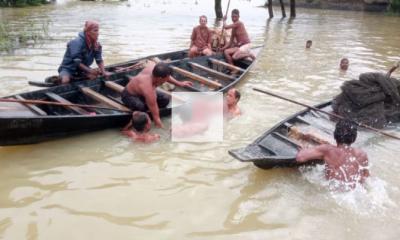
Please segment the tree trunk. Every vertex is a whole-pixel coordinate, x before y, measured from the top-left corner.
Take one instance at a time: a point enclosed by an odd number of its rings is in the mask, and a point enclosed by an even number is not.
[[[282,18],[285,18],[286,16],[285,8],[284,5],[283,0],[280,0],[281,10],[282,14]]]
[[[221,4],[221,0],[215,0],[215,10],[216,18],[218,19],[222,19],[223,17],[222,9]]]
[[[292,18],[296,17],[296,7],[295,0],[290,0],[290,15]]]
[[[274,17],[272,6],[272,0],[268,0],[268,7],[269,17],[272,18]]]

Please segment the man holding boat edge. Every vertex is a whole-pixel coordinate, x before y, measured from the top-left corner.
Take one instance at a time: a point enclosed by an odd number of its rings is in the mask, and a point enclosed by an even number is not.
[[[355,142],[357,135],[357,126],[348,120],[340,120],[335,126],[334,137],[338,146],[334,146],[329,144],[322,144],[313,148],[303,149],[299,151],[296,157],[296,161],[300,163],[318,159],[322,159],[325,163],[325,177],[329,180],[333,180],[332,183],[337,184],[332,187],[337,190],[347,190],[354,189],[359,184],[363,184],[369,175],[368,164],[368,158],[366,153],[360,149],[351,147],[351,144]]]
[[[129,82],[124,89],[121,95],[122,102],[133,111],[140,111],[145,112],[150,109],[154,122],[157,127],[164,128],[159,115],[159,108],[165,108],[169,103],[171,98],[167,94],[157,91],[156,88],[166,82],[182,87],[192,86],[192,82],[188,81],[183,81],[181,82],[174,79],[171,75],[171,69],[166,63],[160,62],[156,64],[154,62],[150,61],[146,67],[137,75],[130,78]]]

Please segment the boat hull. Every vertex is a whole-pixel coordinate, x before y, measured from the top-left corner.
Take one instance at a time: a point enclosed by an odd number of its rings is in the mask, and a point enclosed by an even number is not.
[[[0,146],[31,144],[64,137],[111,128],[120,128],[127,124],[131,117],[131,113],[122,111],[116,108],[126,109],[121,100],[121,90],[129,81],[129,77],[138,74],[141,70],[140,68],[123,72],[115,73],[108,79],[103,78],[87,81],[74,82],[70,84],[50,87],[35,91],[22,93],[5,97],[4,98],[49,101],[62,100],[75,104],[92,105],[100,107],[109,107],[113,109],[79,108],[73,108],[62,106],[55,106],[43,104],[38,104],[32,107],[38,108],[40,115],[27,104],[4,105],[4,103],[0,103]],[[205,79],[212,79],[210,72],[205,72],[193,67],[193,63],[204,67],[211,68],[210,58],[205,56],[191,59],[186,58],[188,51],[179,51],[171,53],[154,55],[142,59],[158,58],[168,62],[173,66],[195,74]],[[229,80],[217,80],[221,87],[217,89],[207,89],[210,91],[225,92],[242,80],[249,70],[253,63],[246,60],[235,63],[243,68],[242,72]],[[203,84],[193,80],[194,87],[182,89],[178,87],[173,91],[187,91],[202,92],[205,88]],[[119,64],[111,65],[108,69],[133,65],[141,59],[137,59]],[[172,108],[168,107],[160,110],[160,117],[170,116]],[[176,72],[172,75],[179,81],[186,81],[188,77]],[[223,54],[212,56],[218,61],[224,61]],[[106,83],[113,83],[118,85],[117,90],[109,87]],[[212,67],[216,69],[227,70],[223,67]],[[8,108],[12,110],[1,110]]]
[[[327,140],[333,142],[332,135],[334,127],[334,122],[330,119],[312,111],[314,111],[309,109],[305,109],[285,119],[274,126],[259,137],[255,141],[243,148],[229,150],[228,153],[233,157],[243,162],[253,163],[256,166],[263,169],[269,169],[279,167],[297,167],[303,165],[319,164],[323,162],[317,159],[306,163],[298,163],[296,160],[296,156],[300,148],[304,147],[304,141],[303,143],[294,138],[289,134],[294,125],[295,127],[300,125],[310,127],[310,126],[317,131],[323,132]],[[330,111],[331,105],[331,101],[314,106],[317,108],[322,109],[326,111]]]

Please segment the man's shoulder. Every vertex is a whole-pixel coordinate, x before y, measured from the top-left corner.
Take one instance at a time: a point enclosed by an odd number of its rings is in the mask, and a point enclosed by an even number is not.
[[[69,41],[68,44],[69,46],[78,47],[82,47],[84,43],[84,40],[78,36],[78,37],[75,38]]]

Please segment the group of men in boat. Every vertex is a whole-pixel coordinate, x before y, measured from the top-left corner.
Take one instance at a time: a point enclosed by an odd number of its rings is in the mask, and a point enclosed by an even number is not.
[[[108,76],[112,73],[107,72],[104,67],[104,62],[102,56],[102,45],[98,42],[99,30],[99,24],[95,21],[86,21],[83,32],[79,32],[78,37],[69,42],[61,64],[58,70],[59,74],[59,81],[64,84],[73,80],[86,79],[95,79],[100,76]],[[223,52],[229,64],[233,64],[233,60],[236,60],[249,57],[254,61],[255,57],[251,52],[250,39],[243,23],[239,19],[240,17],[238,9],[234,9],[231,14],[232,24],[226,25],[226,16],[224,17],[223,28],[225,30],[232,29],[230,40],[222,46],[218,46],[217,50]],[[208,56],[214,54],[211,45],[212,36],[214,33],[207,26],[207,17],[203,15],[199,17],[199,25],[194,28],[192,32],[190,46],[188,55],[192,58],[197,56],[204,55]],[[99,69],[90,68],[90,65],[95,61]]]
[[[170,95],[156,91],[156,87],[166,82],[182,87],[192,86],[191,81],[178,81],[171,76],[171,68],[164,62],[155,63],[151,61],[139,74],[131,78],[122,93],[122,101],[133,111],[132,120],[123,130],[124,134],[137,141],[144,142],[152,142],[159,139],[159,135],[149,133],[151,126],[151,119],[145,111],[149,110],[157,127],[163,127],[159,114],[159,109],[169,105]],[[339,121],[336,126],[334,137],[338,146],[325,144],[312,148],[300,150],[297,155],[297,161],[302,163],[313,159],[324,159],[326,166],[326,177],[348,183],[363,183],[368,175],[368,158],[363,151],[349,146],[355,141],[357,134],[357,128],[349,121]],[[92,21],[86,21],[83,33],[79,33],[77,38],[69,42],[62,63],[58,70],[61,83],[67,83],[75,79],[83,78],[94,79],[100,76],[107,76],[111,74],[105,70],[102,55],[102,47],[98,41],[99,29],[99,23]],[[219,50],[223,52],[228,63],[233,64],[234,60],[250,57],[253,61],[255,57],[250,50],[251,46],[249,37],[243,23],[239,19],[239,11],[235,9],[231,12],[232,24],[227,25],[225,15],[222,29],[232,29],[231,36],[229,42]],[[211,39],[212,33],[207,26],[207,16],[199,16],[199,25],[194,28],[192,32],[189,53],[190,58],[202,55],[212,55]],[[231,89],[227,94],[225,101],[225,112],[233,117],[241,114],[237,104],[240,98],[239,90]],[[98,69],[89,68],[93,61],[97,63]],[[311,47],[311,42],[307,42],[307,47]]]
[[[124,89],[121,95],[121,99],[125,105],[133,111],[138,111],[143,113],[134,115],[143,117],[133,117],[132,125],[135,130],[135,119],[138,119],[138,126],[136,131],[145,133],[148,128],[141,127],[144,120],[150,121],[150,118],[142,116],[149,110],[156,126],[162,128],[163,126],[159,114],[159,109],[168,106],[171,97],[167,94],[156,90],[157,87],[167,82],[179,87],[190,87],[193,83],[189,81],[178,81],[172,77],[170,68],[167,63],[148,61],[145,67],[138,75],[131,77],[129,82]],[[94,21],[86,21],[83,32],[79,33],[77,38],[69,42],[62,62],[59,68],[59,79],[62,84],[66,84],[73,80],[86,79],[95,79],[100,76],[108,77],[111,73],[105,70],[102,55],[102,45],[98,42],[99,30],[99,24]],[[232,24],[227,25],[225,16],[223,29],[233,29],[229,43],[218,50],[223,52],[226,58],[229,63],[233,64],[233,60],[249,57],[254,61],[255,57],[250,50],[250,41],[246,30],[243,23],[239,19],[239,10],[235,9],[232,12]],[[212,32],[207,26],[207,17],[203,15],[199,17],[199,26],[195,27],[192,32],[189,52],[188,54],[191,58],[202,55],[210,55],[214,54],[211,45]],[[238,90],[232,88],[225,102],[226,114],[232,116],[240,115],[240,111],[237,104],[240,98],[240,94]],[[98,69],[89,68],[94,61],[98,64]],[[232,100],[229,96],[237,96]],[[130,136],[137,136],[131,133]],[[126,127],[124,131],[126,134]]]

